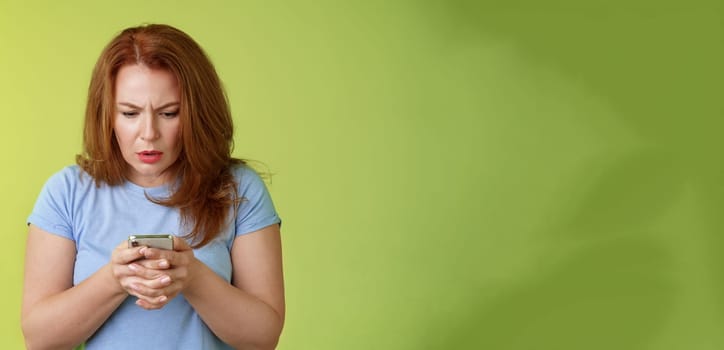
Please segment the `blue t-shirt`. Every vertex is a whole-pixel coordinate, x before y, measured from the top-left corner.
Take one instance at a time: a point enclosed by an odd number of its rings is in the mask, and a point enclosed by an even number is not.
[[[102,185],[98,188],[90,176],[77,166],[68,166],[53,176],[46,182],[27,221],[46,231],[74,241],[77,251],[73,279],[75,286],[109,262],[113,249],[132,234],[146,234],[169,233],[180,236],[189,231],[181,224],[178,209],[157,205],[147,199],[146,194],[152,197],[161,198],[169,195],[169,186],[144,188],[129,182],[116,186]],[[120,305],[102,326],[86,343],[86,349],[231,349],[212,333],[183,296],[180,294],[159,310],[146,310],[135,305],[136,297],[130,296]],[[194,250],[194,255],[224,279],[230,281],[232,268],[230,256],[230,249],[236,237],[280,222],[269,194],[258,174],[243,164],[232,169],[238,185],[238,194],[243,200],[237,208],[230,208],[229,222],[219,236],[201,248]]]

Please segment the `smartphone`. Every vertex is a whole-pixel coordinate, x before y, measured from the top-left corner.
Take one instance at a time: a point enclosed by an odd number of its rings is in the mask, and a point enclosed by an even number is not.
[[[144,235],[138,234],[136,235],[130,235],[128,239],[128,247],[130,248],[140,246],[144,246],[161,249],[173,250],[173,235],[167,234],[158,234]]]

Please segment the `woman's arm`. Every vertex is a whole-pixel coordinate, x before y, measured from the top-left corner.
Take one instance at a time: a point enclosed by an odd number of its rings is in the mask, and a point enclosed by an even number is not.
[[[284,324],[285,308],[282,267],[281,244],[279,225],[275,224],[255,232],[237,237],[233,244],[231,253],[232,261],[232,285],[227,283],[203,264],[196,264],[197,272],[193,280],[182,293],[187,299],[214,333],[226,342],[238,349],[275,349]]]
[[[151,303],[139,299],[139,306],[149,309],[159,308],[181,292],[212,331],[223,341],[237,349],[274,349],[279,339],[284,321],[285,309],[279,225],[275,224],[260,230],[237,237],[234,241],[231,252],[232,264],[232,283],[230,284],[193,256],[193,252],[183,240],[177,238],[174,244],[176,251],[172,252],[155,249],[147,249],[145,257],[150,259],[167,260],[172,268],[164,271],[173,281],[169,287],[160,289],[143,288],[137,293],[154,298],[165,297],[163,302]],[[141,277],[150,278],[159,271],[143,267],[135,273]]]
[[[122,275],[131,275],[130,271],[124,272],[124,266],[117,263],[131,261],[142,256],[138,249],[116,249],[113,259],[117,262],[107,264],[77,286],[73,286],[73,273],[76,254],[75,243],[70,240],[47,232],[31,224],[29,230],[26,246],[24,283],[21,317],[21,323],[27,349],[69,349],[83,342],[91,336],[123,301],[128,294],[119,281],[135,281]]]

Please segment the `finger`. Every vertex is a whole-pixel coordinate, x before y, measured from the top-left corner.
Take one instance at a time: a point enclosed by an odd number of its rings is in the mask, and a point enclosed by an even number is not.
[[[137,284],[141,284],[144,280],[138,277],[132,276],[133,277],[128,277],[122,278],[119,282],[119,283],[124,290],[130,295],[132,295],[136,296],[138,293],[134,287]]]
[[[143,251],[144,258],[147,259],[154,259],[158,260],[159,259],[163,259],[167,258],[168,254],[174,252],[171,250],[161,249],[148,247],[148,248]]]
[[[143,267],[138,264],[144,260],[137,260],[130,263],[124,264],[114,261],[110,262],[112,273],[115,279],[123,286],[122,280],[126,278],[138,276],[139,274],[143,275],[142,271]],[[149,277],[145,274],[144,278],[148,279]],[[111,258],[114,260],[121,260],[119,259]],[[154,271],[153,269],[148,271]]]
[[[138,306],[146,310],[154,310],[161,309],[164,305],[151,304],[141,299],[137,299],[135,303]]]
[[[185,267],[176,267],[166,270],[164,270],[163,273],[169,276],[174,283],[177,282],[182,282],[187,280],[188,278],[188,269]]]
[[[192,251],[188,251],[180,252],[175,251],[152,248],[147,248],[144,252],[144,257],[147,259],[166,260],[171,267],[178,266],[184,266],[188,264],[189,259],[186,254],[193,254]]]
[[[175,251],[184,251],[193,249],[189,246],[189,245],[184,239],[180,237],[174,236],[173,246]]]
[[[170,267],[170,263],[165,259],[143,259],[135,262],[135,263],[144,267],[148,269],[162,270],[167,269]]]
[[[117,264],[112,264],[112,267],[111,265],[113,275],[119,283],[124,279],[131,277],[135,277],[136,273],[132,270],[129,267],[129,265]],[[123,283],[120,284],[123,285]]]
[[[132,293],[131,294],[138,297],[151,300],[159,297],[168,294],[159,281],[155,285],[159,288],[155,288],[147,284],[143,283],[131,283],[130,288]]]
[[[159,270],[151,268],[144,267],[139,260],[139,262],[134,262],[127,265],[128,269],[132,272],[133,275],[149,280],[160,278],[160,277],[166,275]]]
[[[120,264],[126,264],[144,257],[144,252],[147,247],[137,247],[129,248],[122,244],[117,246],[113,252],[111,259],[113,263]]]
[[[145,309],[149,310],[160,309],[168,303],[170,299],[164,295],[153,298],[142,296],[138,298],[135,303],[139,306]]]

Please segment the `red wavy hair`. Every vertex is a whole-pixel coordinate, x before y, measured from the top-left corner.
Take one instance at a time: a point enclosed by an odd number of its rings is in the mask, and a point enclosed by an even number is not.
[[[140,64],[153,69],[163,69],[172,73],[178,81],[180,88],[181,153],[174,167],[179,181],[168,198],[148,198],[155,203],[179,209],[183,226],[192,229],[185,237],[191,240],[193,247],[202,247],[219,234],[227,223],[230,206],[238,204],[237,186],[230,167],[244,162],[231,156],[233,145],[233,123],[227,99],[220,80],[210,60],[199,45],[186,33],[167,25],[152,24],[125,29],[104,48],[92,72],[85,115],[83,153],[76,156],[76,163],[94,178],[97,187],[104,183],[113,186],[125,182],[129,165],[123,159],[113,129],[115,110],[115,84],[118,71],[123,65]]]

